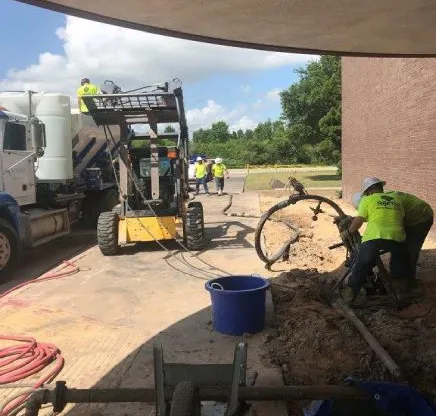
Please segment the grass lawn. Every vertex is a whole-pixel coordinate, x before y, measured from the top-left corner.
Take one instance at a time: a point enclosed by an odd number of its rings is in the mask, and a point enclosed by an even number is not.
[[[341,180],[340,176],[336,175],[334,171],[324,171],[316,170],[318,171],[296,172],[293,176],[307,188],[336,187],[341,187]],[[288,180],[288,177],[292,175],[292,172],[282,172],[260,173],[249,173],[246,178],[245,187],[246,191],[264,190],[271,189],[270,182],[273,178],[286,184]]]

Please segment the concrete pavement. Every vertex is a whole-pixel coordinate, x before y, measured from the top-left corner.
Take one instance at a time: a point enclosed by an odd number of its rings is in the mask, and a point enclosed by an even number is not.
[[[222,274],[264,274],[264,269],[253,248],[253,232],[258,220],[246,218],[229,218],[220,213],[229,200],[227,196],[201,195],[197,198],[204,203],[207,234],[211,242],[204,251],[194,255],[179,252],[176,244],[167,245],[170,252],[164,252],[156,243],[125,248],[120,256],[103,257],[95,247],[76,263],[83,270],[79,273],[59,280],[46,282],[23,289],[0,301],[2,312],[1,332],[35,336],[39,341],[51,342],[58,346],[66,360],[65,369],[58,378],[66,381],[70,387],[153,387],[152,344],[162,342],[167,360],[186,363],[231,362],[235,346],[240,337],[228,337],[214,332],[211,325],[210,297],[204,288],[205,281]],[[271,367],[264,357],[265,353],[260,335],[247,338],[249,346],[249,369],[259,371],[259,383],[271,385],[282,383],[280,369]],[[226,182],[226,190],[235,194],[235,210],[259,214],[258,194],[241,194],[245,175],[232,174],[232,179]],[[151,406],[126,404],[99,407],[77,406],[69,410],[69,415],[84,414],[100,409],[106,414],[145,414],[152,411]],[[271,403],[254,407],[259,414],[286,414],[284,405]]]

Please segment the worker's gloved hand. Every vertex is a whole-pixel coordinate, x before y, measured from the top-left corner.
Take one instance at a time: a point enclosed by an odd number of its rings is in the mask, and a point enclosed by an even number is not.
[[[334,221],[338,226],[340,230],[347,230],[350,225],[353,219],[353,217],[351,216],[346,216],[344,217],[335,217],[335,221]]]

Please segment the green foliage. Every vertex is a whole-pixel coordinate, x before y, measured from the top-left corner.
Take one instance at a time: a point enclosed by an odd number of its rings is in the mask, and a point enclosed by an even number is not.
[[[227,122],[221,121],[215,123],[208,129],[201,129],[194,132],[191,149],[191,153],[204,153],[211,157],[222,157],[228,166],[241,166],[247,164],[335,164],[340,165],[341,143],[341,62],[339,57],[323,56],[319,60],[308,63],[306,67],[295,70],[299,75],[299,80],[281,93],[282,116],[280,120],[259,123],[254,130],[230,132]]]

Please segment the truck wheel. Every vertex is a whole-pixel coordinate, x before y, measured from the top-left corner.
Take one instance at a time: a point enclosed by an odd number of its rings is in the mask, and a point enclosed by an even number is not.
[[[195,201],[189,203],[186,213],[184,227],[185,232],[184,233],[185,244],[186,244],[189,250],[199,250],[203,248],[205,240],[204,235],[204,218],[203,207],[200,202]]]
[[[108,256],[115,255],[119,252],[118,239],[118,230],[119,218],[117,213],[113,212],[104,212],[99,215],[97,226],[97,239],[100,250],[104,256]]]
[[[14,265],[18,259],[20,250],[19,238],[16,232],[13,228],[6,220],[0,219],[0,271],[1,277],[4,277],[7,273]]]
[[[200,416],[201,412],[201,404],[198,389],[193,382],[180,382],[176,387],[173,395],[170,412],[170,416]]]

